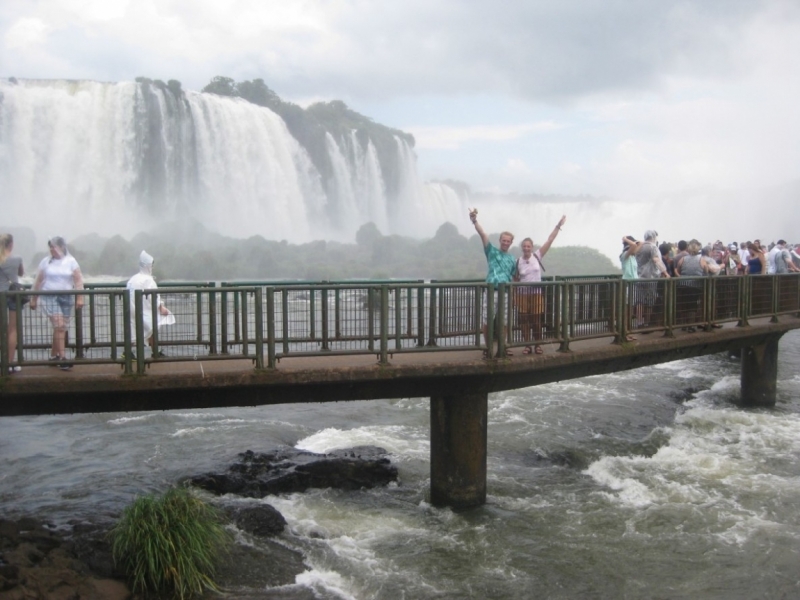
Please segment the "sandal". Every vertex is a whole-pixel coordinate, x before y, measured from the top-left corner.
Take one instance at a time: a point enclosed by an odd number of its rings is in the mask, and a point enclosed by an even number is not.
[[[540,355],[544,353],[543,349],[539,344],[535,345],[534,350],[535,354],[536,354]]]
[[[533,348],[530,346],[525,346],[522,352],[523,355],[529,355],[533,353]]]

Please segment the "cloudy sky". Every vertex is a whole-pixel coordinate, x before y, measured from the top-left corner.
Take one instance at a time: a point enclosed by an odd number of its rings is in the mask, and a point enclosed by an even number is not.
[[[800,179],[800,0],[508,0],[500,3],[481,0],[134,0],[3,0],[0,4],[0,76],[118,81],[142,77],[180,80],[185,88],[199,90],[216,74],[239,80],[261,78],[283,98],[304,104],[317,99],[339,99],[377,121],[415,134],[422,177],[465,180],[476,190],[552,194],[585,194],[621,200],[672,199],[686,193],[738,191],[797,185]]]

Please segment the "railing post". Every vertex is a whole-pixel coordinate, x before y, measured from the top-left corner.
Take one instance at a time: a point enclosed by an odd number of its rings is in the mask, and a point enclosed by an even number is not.
[[[254,322],[255,330],[255,369],[264,369],[264,351],[263,344],[264,340],[263,331],[263,304],[262,289],[260,286],[255,288],[254,293]]]
[[[137,365],[136,372],[140,375],[144,374],[145,370],[144,349],[145,345],[143,325],[143,290],[138,289],[134,291],[134,306],[136,337],[136,361]]]
[[[560,352],[569,352],[569,332],[572,325],[572,318],[574,313],[573,284],[566,282],[558,283],[561,300],[560,304],[561,322],[561,328],[562,340],[558,350]]]
[[[157,357],[159,353],[158,317],[159,314],[158,309],[158,294],[154,293],[150,293],[148,299],[151,305],[151,322],[153,342],[152,351],[153,358]],[[199,310],[197,315],[200,315]],[[200,330],[197,334],[200,335]]]
[[[321,291],[321,316],[322,336],[321,350],[326,351],[330,350],[329,343],[329,322],[328,289],[324,287]]]
[[[274,288],[269,287],[266,288],[267,300],[267,339],[268,347],[267,364],[268,368],[272,369],[276,368],[275,328],[275,313]]]
[[[228,317],[229,319],[228,302],[228,294],[227,290],[223,288],[223,289],[220,293],[220,308],[221,312],[220,327],[221,331],[220,332],[221,337],[220,342],[220,351],[223,355],[227,355],[229,352],[229,347],[228,342],[229,338]]]
[[[438,288],[434,286],[430,287],[429,304],[429,316],[428,331],[429,329],[427,346],[432,347],[437,346],[436,336],[437,316],[437,307],[438,303],[437,296]]]
[[[380,365],[388,365],[388,288],[386,284],[380,286],[380,297],[381,301],[380,312]]]
[[[234,335],[233,342],[241,342],[240,325],[240,295],[241,295],[239,290],[233,290],[233,303],[234,305],[233,310],[234,324],[233,322],[234,331]]]
[[[209,345],[209,355],[215,355],[218,353],[217,338],[217,308],[216,303],[217,293],[213,287],[207,294],[208,302]]]
[[[740,312],[740,319],[738,325],[744,327],[749,325],[748,316],[749,318],[750,294],[750,285],[751,277],[747,275],[743,275],[741,284],[739,287],[739,292],[738,301]]]
[[[133,374],[132,361],[132,334],[131,321],[132,317],[130,307],[131,294],[130,290],[126,289],[122,292],[123,304],[123,353],[124,365],[123,370],[126,375]]]
[[[289,355],[289,325],[288,302],[288,292],[285,288],[281,290],[282,329],[282,341],[283,339],[282,350],[284,355]]]
[[[483,288],[479,285],[475,285],[473,288],[473,325],[475,328],[475,346],[480,348],[481,342],[482,323],[481,320],[482,314]]]
[[[243,356],[249,356],[249,342],[248,319],[248,310],[247,291],[239,290],[236,296],[240,298],[240,313],[239,313],[241,321],[241,332],[242,352]]]
[[[617,333],[614,343],[620,344],[627,340],[628,332],[628,325],[630,321],[627,297],[629,293],[627,283],[624,279],[620,279],[612,283],[616,286],[617,308],[615,313],[617,321],[615,329]]]
[[[495,318],[494,295],[494,289],[493,284],[487,284],[486,288],[486,304],[487,308],[486,327],[486,339],[485,341],[488,353],[490,354],[493,347],[495,331]]]
[[[508,334],[508,325],[506,317],[507,310],[506,293],[507,288],[505,282],[498,285],[498,301],[496,322],[499,329],[497,333],[498,346],[497,357],[506,357],[506,338]]]
[[[313,341],[316,339],[316,290],[312,288],[309,291],[309,339]]]
[[[94,345],[97,343],[96,334],[96,329],[95,325],[96,321],[95,298],[95,294],[91,294],[88,296],[89,304],[89,315],[90,323],[89,321],[90,337],[90,344]]]
[[[677,308],[676,304],[677,290],[676,291],[677,283],[675,278],[671,277],[664,280],[665,302],[665,307],[664,322],[665,330],[664,337],[675,338],[674,330],[675,320]]]
[[[375,335],[374,328],[375,293],[375,292],[373,287],[367,287],[367,310],[368,314],[367,321],[368,349],[370,353],[374,352],[374,339]]]
[[[417,347],[424,347],[425,343],[425,287],[417,287]]]
[[[8,355],[9,350],[8,343],[8,332],[9,326],[8,319],[7,294],[4,292],[0,294],[0,379],[9,376],[9,364],[11,361]]]
[[[110,334],[110,343],[111,359],[116,362],[117,358],[117,322],[116,305],[117,293],[110,293],[108,298],[109,302]]]
[[[75,348],[76,358],[80,359],[84,358],[83,339],[83,310],[77,306],[77,298],[84,294],[76,294],[75,297],[76,302],[75,307]]]
[[[779,303],[781,290],[781,278],[777,275],[771,275],[772,281],[771,289],[772,295],[772,315],[770,322],[774,323],[778,322]]]
[[[337,340],[342,337],[341,328],[341,305],[340,290],[337,286],[334,289],[334,311],[335,327],[334,336]]]
[[[395,316],[394,324],[395,342],[395,349],[400,349],[402,346],[402,317],[403,295],[403,288],[394,288],[395,304],[394,302],[395,308],[394,312]]]

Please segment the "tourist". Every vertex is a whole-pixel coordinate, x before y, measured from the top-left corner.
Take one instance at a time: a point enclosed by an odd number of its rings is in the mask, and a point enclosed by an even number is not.
[[[515,289],[515,302],[524,341],[530,341],[532,329],[534,341],[541,341],[544,322],[545,304],[544,294],[541,286],[520,286]],[[545,269],[542,260],[550,248],[566,220],[566,215],[562,217],[548,238],[540,248],[534,252],[532,238],[527,238],[521,243],[522,255],[516,262],[516,280],[522,283],[537,283],[542,281],[542,273]],[[525,346],[522,354],[542,354],[543,350],[540,344],[536,343],[532,349],[530,345]]]
[[[636,253],[638,279],[657,279],[661,277],[670,278],[666,266],[663,262],[657,244],[657,232],[653,230],[647,230],[644,236],[644,242]],[[643,326],[648,327],[656,325],[653,319],[653,313],[658,311],[659,296],[657,282],[641,286],[642,296],[641,300],[644,307]]]
[[[139,272],[131,277],[127,283],[127,288],[130,292],[132,342],[136,343],[136,325],[135,290],[152,290],[158,287],[152,275],[154,258],[143,250],[139,257]],[[152,350],[154,342],[153,334],[154,328],[152,309],[152,298],[148,295],[144,295],[142,306],[141,320],[144,338]],[[161,299],[160,295],[157,295],[158,319],[158,325],[175,323],[174,318]],[[163,352],[152,353],[154,358],[162,358],[167,357]]]
[[[747,270],[748,262],[750,257],[748,247],[753,242],[748,241],[742,242],[739,246],[740,268],[740,274],[746,274]]]
[[[781,239],[770,253],[772,255],[774,250],[777,249],[772,259],[775,268],[774,270],[775,274],[785,274],[789,272],[800,272],[800,269],[794,265],[790,251],[786,247],[786,241]]]
[[[24,275],[22,259],[16,256],[12,256],[13,248],[13,235],[3,233],[0,237],[0,292],[8,291],[13,284],[18,284],[19,278]],[[23,308],[16,303],[19,297],[15,298],[9,296],[7,301],[8,313],[8,363],[14,362],[17,348],[17,310]],[[20,372],[22,368],[18,365],[12,365],[8,367],[10,373]]]
[[[620,255],[620,260],[622,272],[622,279],[625,281],[632,281],[638,279],[638,269],[635,255],[643,243],[630,236],[622,237],[623,249]],[[634,314],[631,325],[635,328],[641,323],[642,315],[642,303],[634,302]],[[630,334],[626,336],[626,341],[636,341],[635,337]],[[628,293],[628,288],[626,288],[626,302],[629,302]]]
[[[659,252],[661,253],[661,257],[662,261],[666,267],[668,273],[671,277],[674,276],[674,262],[672,257],[673,253],[672,250],[672,246],[669,242],[665,242],[659,245]]]
[[[719,275],[722,269],[722,265],[717,262],[713,257],[713,250],[711,246],[702,247],[701,254],[701,260],[703,261],[706,272],[708,275],[713,276]]]
[[[756,241],[748,243],[748,257],[746,269],[746,274],[755,275],[766,274],[767,267],[765,255],[757,239]]]
[[[687,255],[682,257],[676,266],[676,275],[680,278],[676,287],[676,323],[681,324],[686,323],[691,325],[684,329],[691,333],[695,332],[695,328],[692,324],[696,323],[703,289],[703,281],[695,278],[707,275],[709,261],[705,261],[701,254],[701,245],[698,240],[693,239],[687,243]]]
[[[515,274],[516,264],[515,257],[508,252],[513,242],[514,235],[506,230],[499,235],[499,249],[493,245],[477,219],[478,209],[471,209],[469,215],[471,220],[481,240],[483,245],[488,267],[486,281],[489,290],[493,292],[495,315],[497,314],[498,302],[497,285],[511,282]],[[487,348],[484,352],[485,359],[491,357],[493,348],[493,340],[488,340],[488,317],[487,310],[489,298],[488,294],[483,305],[483,320],[482,329]],[[495,319],[495,337],[500,340],[505,334],[505,327]],[[511,350],[507,350],[505,355],[512,356]]]
[[[740,274],[740,258],[738,245],[735,241],[728,245],[728,254],[727,259],[725,262],[725,274],[730,276]]]
[[[68,251],[64,237],[56,236],[48,241],[50,256],[43,259],[40,263],[33,287],[33,291],[83,290],[83,279],[78,262]],[[43,311],[49,318],[53,327],[52,347],[49,360],[55,363],[63,370],[70,370],[73,365],[63,362],[66,358],[66,337],[73,309],[82,309],[84,300],[82,295],[64,294],[62,295],[42,295],[41,300]],[[33,294],[30,304],[31,309],[36,309],[40,298]]]

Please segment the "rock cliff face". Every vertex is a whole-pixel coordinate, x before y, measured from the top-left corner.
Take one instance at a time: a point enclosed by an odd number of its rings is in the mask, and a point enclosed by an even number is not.
[[[397,468],[391,464],[383,448],[365,446],[320,454],[289,448],[280,448],[268,453],[255,453],[249,450],[239,455],[239,461],[230,466],[225,473],[211,473],[190,478],[191,484],[218,495],[229,494],[258,498],[274,494],[302,492],[310,488],[323,488],[330,487],[348,490],[367,489],[386,484],[397,480]]]

